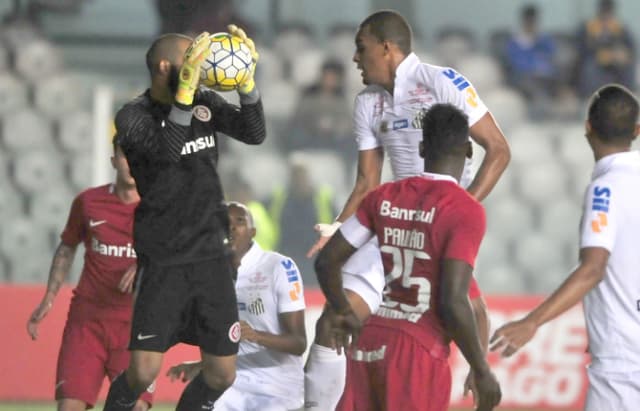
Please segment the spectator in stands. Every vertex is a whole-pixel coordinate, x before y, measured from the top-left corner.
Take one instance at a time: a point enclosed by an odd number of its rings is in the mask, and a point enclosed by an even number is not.
[[[521,11],[520,30],[512,34],[506,45],[505,57],[509,83],[523,93],[528,99],[532,100],[535,106],[539,106],[553,94],[555,70],[553,60],[556,48],[552,36],[539,32],[538,16],[539,16],[537,7],[533,5],[527,5]]]
[[[621,84],[631,89],[635,89],[635,47],[631,35],[622,22],[615,15],[615,0],[600,0],[598,14],[580,27],[577,36],[579,54],[577,65],[578,92],[580,96],[586,98],[599,87],[607,83],[616,83]]]
[[[270,212],[278,232],[278,245],[276,249],[284,254],[289,256],[298,263],[305,284],[318,284],[314,274],[312,259],[306,258],[306,252],[316,239],[307,231],[318,222],[327,224],[333,221],[335,214],[333,203],[333,194],[331,188],[327,186],[315,186],[309,176],[308,168],[297,154],[293,153],[290,157],[289,181],[287,186],[276,188],[270,201]]]
[[[283,149],[288,152],[299,150],[319,149],[335,151],[344,157],[353,153],[352,146],[350,115],[351,111],[348,102],[345,97],[345,83],[344,66],[340,61],[330,59],[324,62],[318,81],[305,90],[302,94],[296,106],[296,110],[290,122],[288,130],[283,137]],[[349,164],[353,164],[355,157],[344,158]]]
[[[228,200],[240,203],[245,204],[251,214],[251,218],[256,229],[256,234],[254,238],[261,248],[268,251],[275,250],[278,239],[278,233],[277,228],[269,213],[269,211],[262,202],[257,199],[250,184],[241,176],[236,172],[231,175],[228,182],[225,182],[224,187],[228,187],[227,192],[227,196]]]
[[[192,34],[207,31],[211,33],[227,31],[227,25],[233,23],[244,28],[247,33],[251,36],[254,34],[250,24],[237,13],[232,0],[155,0],[156,8],[160,22],[159,34],[170,33],[175,33]]]

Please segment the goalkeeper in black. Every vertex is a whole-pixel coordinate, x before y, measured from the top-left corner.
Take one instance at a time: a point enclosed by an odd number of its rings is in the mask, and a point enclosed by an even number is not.
[[[116,115],[116,139],[126,156],[141,198],[134,220],[134,244],[138,259],[135,304],[129,346],[131,357],[129,368],[112,382],[104,410],[131,410],[142,391],[153,390],[153,383],[160,370],[164,352],[179,341],[200,346],[204,366],[200,374],[185,389],[175,410],[187,411],[212,409],[215,401],[235,380],[235,365],[240,329],[228,250],[228,213],[223,201],[223,192],[216,168],[218,159],[218,132],[248,144],[259,144],[266,138],[262,104],[253,77],[258,55],[252,40],[247,38],[243,30],[231,25],[228,32],[244,40],[252,51],[253,61],[251,72],[238,87],[240,107],[228,103],[213,91],[198,87],[201,63],[210,55],[210,36],[205,32],[194,39],[178,34],[163,35],[154,41],[147,53],[146,59],[151,78],[151,87],[143,94],[123,106]]]

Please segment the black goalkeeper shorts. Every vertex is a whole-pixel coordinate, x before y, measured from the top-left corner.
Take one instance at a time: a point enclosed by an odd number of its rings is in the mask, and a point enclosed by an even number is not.
[[[136,293],[129,349],[159,352],[165,352],[178,342],[199,346],[206,353],[218,356],[224,356],[237,354],[240,335],[236,297],[232,274],[233,269],[228,258],[224,256],[219,258],[194,263],[175,265],[158,265],[143,257],[138,257],[138,269],[136,281]]]

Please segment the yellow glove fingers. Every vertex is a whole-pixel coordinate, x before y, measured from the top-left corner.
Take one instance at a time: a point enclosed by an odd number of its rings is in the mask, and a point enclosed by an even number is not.
[[[245,31],[234,24],[228,25],[228,30],[231,35],[238,37],[247,45],[251,52],[253,61],[255,62],[259,59],[259,55],[256,50],[255,44],[253,40],[247,36]]]
[[[208,32],[203,32],[195,39],[191,45],[187,50],[185,54],[185,61],[190,64],[191,64],[199,60],[201,61],[203,60],[201,56],[209,51],[209,47],[211,42]]]

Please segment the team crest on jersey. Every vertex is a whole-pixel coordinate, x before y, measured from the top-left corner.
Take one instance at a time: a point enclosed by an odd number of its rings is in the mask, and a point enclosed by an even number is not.
[[[241,327],[239,322],[235,322],[230,328],[228,334],[229,338],[233,343],[237,343],[240,341],[241,333]]]
[[[268,277],[264,276],[261,272],[258,271],[251,277],[249,279],[250,282],[255,284],[264,283],[267,279],[268,281]]]
[[[426,111],[421,109],[417,111],[415,116],[412,121],[412,125],[414,129],[422,129],[423,127],[423,121]]]
[[[212,114],[209,108],[203,105],[196,105],[193,109],[193,113],[194,117],[200,121],[205,122],[209,122],[207,121],[211,120]]]
[[[385,120],[380,123],[380,132],[384,133],[388,132],[389,128],[388,123],[389,122]]]

